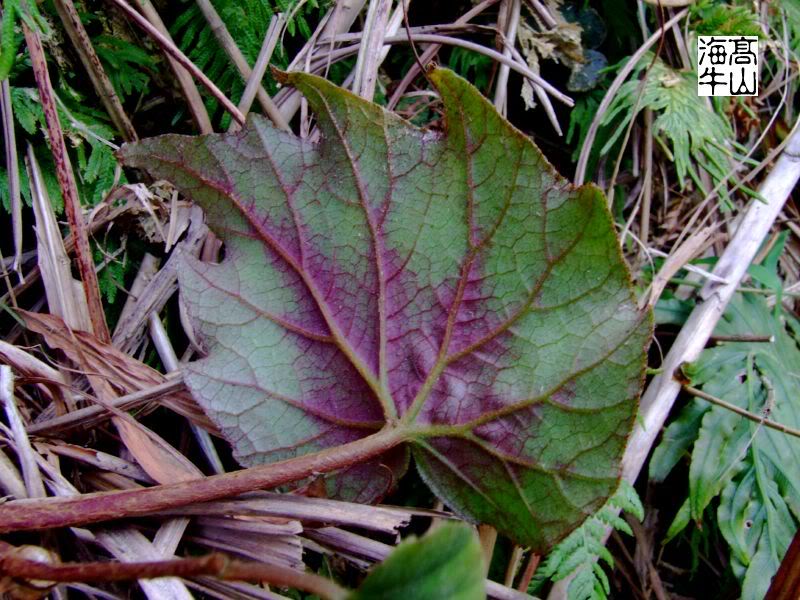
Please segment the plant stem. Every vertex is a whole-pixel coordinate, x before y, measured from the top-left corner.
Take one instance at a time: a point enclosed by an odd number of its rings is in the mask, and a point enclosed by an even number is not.
[[[176,46],[174,42],[163,34],[153,25],[123,0],[109,0],[119,8],[133,21],[140,27],[167,53],[198,80],[232,116],[239,124],[244,124],[244,117],[238,109],[212,81]]]
[[[211,29],[218,42],[230,59],[247,85],[253,71],[247,61],[236,42],[210,0],[196,0],[196,3]],[[291,129],[287,121],[259,81],[255,89],[258,100],[265,112],[277,128],[291,133]]]
[[[171,560],[138,562],[97,562],[54,564],[23,558],[16,547],[0,542],[0,575],[19,580],[29,581],[101,583],[163,577],[194,577],[208,575],[231,581],[262,581],[282,587],[286,586],[308,592],[329,600],[338,600],[346,597],[347,592],[333,581],[312,573],[305,573],[287,567],[256,562],[232,560],[219,553],[213,553],[205,556]]]
[[[688,385],[683,385],[684,390],[693,396],[705,400],[737,414],[760,425],[773,429],[792,436],[800,438],[800,430],[791,427],[766,418],[758,415],[710,394]]]
[[[401,428],[385,428],[378,432],[347,444],[279,462],[205,478],[141,489],[94,493],[75,497],[22,502],[14,501],[0,505],[0,533],[82,525],[115,519],[139,516],[162,510],[172,509],[194,503],[210,501],[261,489],[277,487],[315,475],[327,473],[376,457],[405,441],[407,432]]]
[[[38,32],[29,28],[24,20],[22,26],[28,48],[45,120],[57,177],[69,223],[76,242],[75,249],[77,262],[90,320],[94,334],[102,342],[109,342],[110,338],[100,296],[98,283],[77,187],[68,154],[56,107],[56,102],[47,67],[44,50]]]
[[[201,134],[213,133],[213,128],[205,106],[198,90],[188,70],[169,53],[165,51],[165,56],[173,71],[195,122]],[[134,0],[140,11],[151,25],[163,35],[165,39],[174,45],[174,42],[159,15],[149,0]]]

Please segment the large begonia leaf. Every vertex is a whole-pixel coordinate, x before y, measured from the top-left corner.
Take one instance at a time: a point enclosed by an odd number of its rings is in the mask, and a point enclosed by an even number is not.
[[[409,446],[424,479],[449,506],[470,519],[488,523],[541,552],[600,507],[617,486],[620,460],[636,411],[651,317],[636,308],[627,271],[602,194],[594,186],[573,187],[553,169],[530,139],[512,127],[471,85],[448,70],[429,73],[441,96],[446,122],[445,132],[424,130],[317,77],[291,72],[285,79],[304,94],[317,117],[322,139],[316,144],[274,129],[266,120],[254,116],[242,132],[194,137],[168,135],[124,147],[123,161],[173,183],[207,211],[210,224],[227,245],[221,265],[189,259],[180,273],[181,296],[209,355],[187,366],[186,384],[233,445],[238,460],[248,466],[318,451],[369,435],[386,426],[402,428],[407,444],[365,464],[350,466],[328,480],[328,493],[367,502],[384,494],[405,471]]]

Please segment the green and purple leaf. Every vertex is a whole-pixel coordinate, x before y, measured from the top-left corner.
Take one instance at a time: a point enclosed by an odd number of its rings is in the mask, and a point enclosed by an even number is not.
[[[541,552],[576,526],[617,488],[620,459],[636,413],[651,325],[650,314],[638,311],[604,197],[594,186],[573,187],[558,174],[529,139],[514,128],[466,81],[444,69],[430,74],[441,95],[446,121],[445,133],[424,130],[317,77],[291,72],[285,78],[305,95],[317,117],[322,140],[316,144],[276,130],[265,119],[253,117],[243,132],[200,137],[166,136],[126,146],[121,153],[125,163],[169,180],[206,210],[211,226],[227,245],[221,265],[188,260],[180,274],[181,297],[209,354],[187,367],[186,384],[233,445],[238,459],[247,467],[334,447],[391,426],[401,428],[423,477],[444,502],[471,519],[492,524],[515,539]],[[326,480],[329,494],[370,502],[390,490],[408,466],[405,445],[364,464],[352,465]]]

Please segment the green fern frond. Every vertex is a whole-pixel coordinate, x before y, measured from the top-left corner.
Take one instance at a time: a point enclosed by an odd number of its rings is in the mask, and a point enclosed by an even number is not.
[[[555,582],[573,576],[567,591],[569,600],[606,600],[610,591],[610,584],[607,576],[600,564],[600,560],[613,568],[614,558],[602,542],[607,525],[630,535],[631,531],[627,523],[616,514],[621,509],[642,521],[644,514],[644,508],[634,488],[627,481],[622,481],[617,491],[597,513],[588,519],[553,549],[537,572],[528,592],[535,595],[547,580]]]
[[[100,35],[93,40],[96,51],[117,93],[123,98],[134,93],[147,93],[150,78],[146,71],[154,66],[154,62],[148,53],[123,39],[105,35]]]
[[[660,60],[652,61],[652,54],[644,57],[635,70],[633,78],[622,86],[603,121],[606,126],[614,125],[614,129],[601,150],[601,154],[608,153],[626,129],[631,120],[636,117],[634,110],[637,106],[639,111],[649,108],[654,111],[653,133],[674,163],[679,183],[684,189],[688,177],[699,184],[698,167],[709,173],[714,184],[719,183],[726,175],[730,165],[728,147],[732,147],[734,140],[733,132],[726,120],[710,107],[703,98],[697,95],[697,72],[681,72],[672,69]],[[639,98],[641,82],[639,77],[646,72],[647,78]],[[727,201],[726,190],[723,186],[720,197]]]

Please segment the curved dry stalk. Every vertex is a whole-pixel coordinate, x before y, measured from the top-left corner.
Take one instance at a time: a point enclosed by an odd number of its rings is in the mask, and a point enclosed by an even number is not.
[[[236,120],[242,124],[244,123],[244,116],[232,102],[175,44],[172,40],[167,37],[158,29],[123,0],[108,0],[118,7],[132,20],[146,32],[160,47],[198,79],[231,115]]]
[[[213,128],[207,110],[198,90],[189,72],[169,53],[165,51],[165,56],[172,69],[186,101],[190,112],[201,134],[213,133]],[[172,38],[150,0],[133,0],[144,16],[166,39],[172,42]]]
[[[420,67],[415,63],[409,69],[393,93],[387,104],[387,110],[393,110],[413,80],[420,74]],[[467,23],[473,18],[501,0],[484,0],[454,22],[454,25],[462,25]],[[434,56],[441,48],[441,44],[431,44],[420,57],[420,62],[424,65],[431,61]]]
[[[236,42],[231,35],[217,11],[209,0],[196,0],[197,5],[208,23],[214,35],[247,85],[251,79],[253,71]],[[285,131],[291,131],[287,121],[261,84],[259,78],[255,86],[256,96],[266,114],[277,127]]]
[[[573,99],[560,91],[526,66],[515,61],[494,50],[470,41],[446,36],[431,34],[411,34],[411,41],[407,36],[391,36],[384,39],[384,44],[403,44],[415,42],[429,43],[461,47],[489,57],[499,63],[508,65],[513,70],[534,82],[545,90],[552,96],[567,106],[574,106]],[[321,56],[311,67],[311,72],[319,71],[330,62],[337,61],[358,52],[358,44],[335,50]]]
[[[664,33],[688,13],[688,9],[684,9],[665,23],[639,47],[619,72],[609,87],[598,108],[589,128],[577,163],[574,181],[575,185],[584,184],[588,162],[597,132],[604,117],[620,88],[643,56],[661,37]]]

